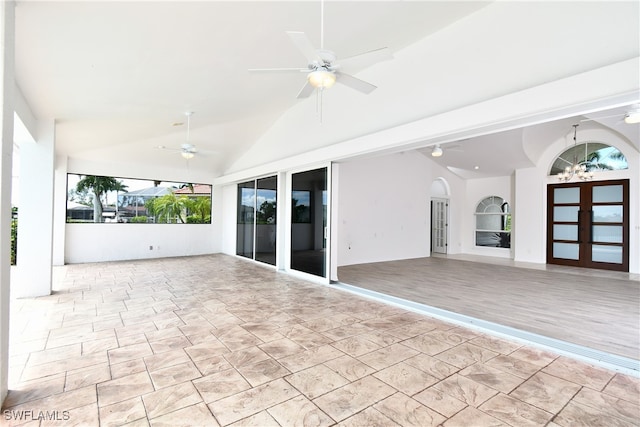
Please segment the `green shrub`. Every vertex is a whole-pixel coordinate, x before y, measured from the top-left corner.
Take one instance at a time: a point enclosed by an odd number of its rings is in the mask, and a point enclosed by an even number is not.
[[[192,215],[190,215],[186,218],[187,220],[186,222],[189,224],[206,224],[211,223],[211,219],[210,215],[207,215],[203,220],[200,215],[196,214]]]
[[[132,217],[129,221],[129,222],[134,223],[147,223],[148,221],[148,217],[146,216],[135,216],[137,217]]]

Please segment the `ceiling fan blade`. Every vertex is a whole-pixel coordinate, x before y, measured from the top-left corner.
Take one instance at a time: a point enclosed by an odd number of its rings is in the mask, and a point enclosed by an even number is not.
[[[307,68],[301,68],[297,67],[299,68],[274,68],[252,69],[248,69],[249,72],[287,72],[294,73],[307,72],[310,70]]]
[[[316,89],[307,81],[300,91],[297,96],[298,99],[305,98],[309,97],[313,92]]]
[[[588,118],[582,119],[579,121],[582,122],[597,121],[602,119],[606,119],[610,118],[624,116],[620,114],[614,114],[616,115],[601,116]]]
[[[309,63],[317,62],[321,65],[325,64],[324,60],[317,54],[317,51],[309,39],[304,32],[290,31],[286,31],[287,34],[298,49],[305,57]]]
[[[375,85],[369,83],[355,77],[351,75],[336,71],[336,81],[363,93],[368,94],[377,88]]]
[[[385,47],[366,52],[353,56],[338,60],[338,68],[346,72],[357,71],[364,69],[376,63],[383,61],[392,59],[393,57],[390,49]]]

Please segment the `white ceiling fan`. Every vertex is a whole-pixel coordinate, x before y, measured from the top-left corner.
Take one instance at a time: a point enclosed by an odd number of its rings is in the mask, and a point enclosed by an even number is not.
[[[640,123],[640,107],[631,108],[625,112],[616,114],[587,118],[579,120],[582,122],[596,121],[603,120],[616,117],[619,119],[616,124],[624,123],[629,124],[635,124]]]
[[[324,48],[324,1],[321,1],[321,41],[320,48],[316,49],[305,33],[297,31],[290,31],[286,32],[293,43],[306,58],[308,62],[307,67],[252,69],[248,71],[253,72],[282,72],[307,73],[307,81],[298,94],[296,98],[307,98],[316,88],[320,92],[331,87],[337,82],[343,84],[364,94],[369,94],[378,87],[346,73],[351,69],[355,70],[365,68],[378,62],[392,58],[390,50],[384,47],[346,58],[338,61],[334,52]]]
[[[190,119],[194,112],[188,111],[184,113],[187,117],[187,134],[186,138],[185,143],[181,144],[181,148],[169,148],[163,145],[160,145],[156,148],[164,150],[180,152],[182,157],[187,160],[192,159],[198,151],[195,145],[190,143]]]

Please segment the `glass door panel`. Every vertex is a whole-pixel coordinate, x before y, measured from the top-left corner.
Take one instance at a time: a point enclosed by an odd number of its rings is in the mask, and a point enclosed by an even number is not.
[[[277,208],[276,204],[277,192],[277,176],[253,180],[238,184],[237,207],[237,232],[236,251],[237,255],[274,265],[276,264],[276,218]]]
[[[622,203],[623,199],[623,185],[604,185],[593,187],[593,192],[592,203],[602,203],[613,202]]]
[[[572,260],[579,260],[579,244],[559,243],[553,243],[553,254],[555,258],[565,259]]]
[[[236,254],[242,256],[253,259],[254,241],[255,198],[255,181],[251,181],[238,184],[237,207],[237,231]]]
[[[255,243],[255,259],[272,265],[276,265],[276,212],[277,178],[274,176],[269,178],[258,179],[256,185],[256,220]]]
[[[326,277],[326,237],[327,215],[327,167],[315,170],[292,174],[292,189],[291,198],[292,202],[291,233],[291,269],[319,276]]]

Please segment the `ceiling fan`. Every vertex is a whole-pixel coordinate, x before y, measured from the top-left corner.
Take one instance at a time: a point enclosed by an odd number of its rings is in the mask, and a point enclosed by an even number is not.
[[[616,124],[624,123],[629,124],[635,124],[640,123],[640,107],[632,108],[624,113],[588,118],[580,120],[581,122],[585,122],[602,120],[615,117],[618,117],[619,119]]]
[[[432,148],[431,152],[431,156],[434,157],[440,157],[444,154],[444,150],[449,151],[464,152],[461,145],[457,144],[451,144],[453,145],[445,144],[437,144]]]
[[[294,31],[287,31],[286,33],[297,48],[306,58],[308,62],[306,67],[283,68],[249,69],[250,72],[281,72],[306,73],[307,81],[298,94],[296,98],[307,98],[316,89],[320,92],[331,87],[337,82],[368,95],[378,87],[346,73],[351,69],[362,69],[381,61],[393,58],[387,47],[372,50],[338,61],[334,51],[324,49],[324,1],[321,1],[321,39],[320,48],[316,49],[304,32]]]
[[[190,143],[190,119],[194,112],[188,111],[184,113],[187,117],[187,134],[186,138],[185,143],[181,144],[181,148],[169,148],[163,145],[159,145],[157,148],[162,150],[175,151],[179,152],[184,159],[188,160],[193,158],[197,152],[196,146]],[[173,125],[178,125],[177,123]]]

